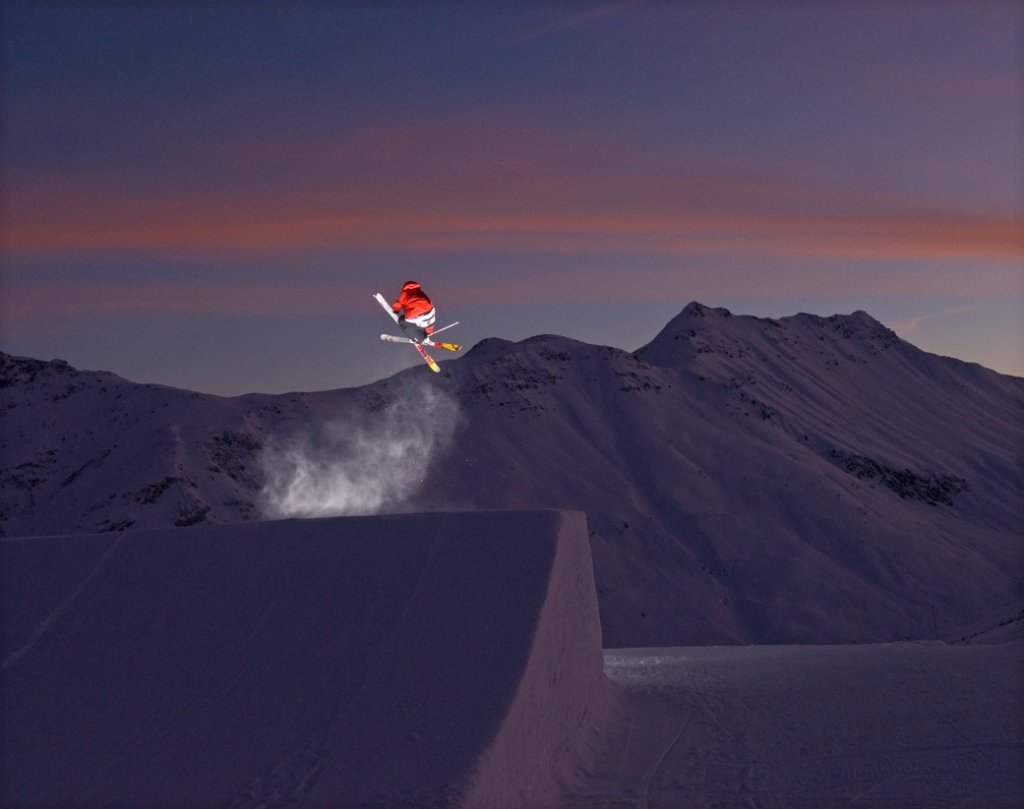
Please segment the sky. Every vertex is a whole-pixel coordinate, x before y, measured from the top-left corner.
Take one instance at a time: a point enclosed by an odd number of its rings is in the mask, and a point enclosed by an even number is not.
[[[220,395],[329,389],[367,384],[422,361],[411,349],[377,340],[393,326],[370,296],[378,290],[393,299],[405,280],[419,280],[437,304],[439,323],[461,322],[447,334],[469,346],[489,336],[517,340],[546,332],[634,351],[647,342],[691,300],[761,317],[866,311],[921,348],[1024,377],[1024,9],[1016,2],[679,1],[545,2],[60,2],[7,0],[2,11],[0,350]]]

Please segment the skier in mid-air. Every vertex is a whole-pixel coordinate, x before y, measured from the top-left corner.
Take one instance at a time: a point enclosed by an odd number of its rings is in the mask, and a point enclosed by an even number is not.
[[[433,333],[436,316],[434,305],[417,281],[408,281],[403,284],[400,295],[392,304],[391,308],[398,316],[398,325],[406,335],[418,340],[428,337]]]
[[[434,347],[454,352],[461,350],[461,344],[437,340],[435,336],[459,324],[458,320],[435,330],[436,313],[432,302],[416,281],[407,281],[403,286],[399,296],[390,306],[380,291],[371,295],[377,302],[399,326],[405,336],[399,337],[388,334],[380,334],[381,339],[386,342],[399,343],[411,343],[434,372],[440,372],[440,368],[423,346]]]

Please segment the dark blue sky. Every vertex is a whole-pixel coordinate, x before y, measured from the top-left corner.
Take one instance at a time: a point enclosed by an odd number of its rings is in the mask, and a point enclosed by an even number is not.
[[[867,310],[921,347],[1023,374],[1024,261],[1022,11],[1015,3],[665,3],[20,3],[4,5],[4,228],[0,346],[7,351],[111,370],[130,377],[222,393],[338,387],[378,379],[419,358],[375,340],[388,324],[368,296],[379,289],[391,296],[407,277],[421,280],[464,341],[550,332],[631,349],[640,346],[691,299],[759,315]]]

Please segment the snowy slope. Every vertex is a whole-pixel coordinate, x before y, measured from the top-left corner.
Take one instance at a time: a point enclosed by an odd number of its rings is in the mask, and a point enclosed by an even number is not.
[[[3,536],[121,530],[132,527],[184,526],[201,522],[241,521],[259,516],[253,494],[259,489],[258,470],[251,458],[258,432],[261,397],[226,399],[161,386],[135,384],[109,373],[79,371],[60,361],[45,362],[3,355],[0,376],[2,408],[0,516]],[[277,413],[289,407],[289,397],[274,397]]]
[[[1024,794],[1024,685],[1019,675],[1024,665],[1024,643],[965,647],[926,642],[835,646],[782,646],[607,650],[606,671],[620,689],[613,710],[603,712],[579,756],[563,807],[567,809],[616,809],[648,807],[799,809],[961,809],[1017,809]]]
[[[431,449],[454,429],[458,408],[442,393],[389,380],[362,389],[224,398],[152,384],[137,384],[108,373],[76,370],[58,359],[48,362],[0,354],[0,537],[231,523],[297,513],[277,507],[262,489],[273,480],[273,472],[260,458],[267,455],[286,468],[290,454],[320,452],[332,476],[324,476],[309,492],[325,516],[398,510],[418,485],[432,456]]]
[[[825,318],[805,315],[766,321],[692,303],[647,346],[633,353],[548,335],[516,343],[488,339],[435,375],[419,367],[361,389],[225,399],[124,381],[59,365],[4,357],[0,405],[3,421],[0,477],[4,532],[7,536],[240,521],[272,516],[368,513],[418,509],[569,508],[587,512],[606,647],[735,642],[834,642],[950,638],[965,625],[994,625],[1019,615],[1024,586],[1022,491],[1024,484],[1024,380],[921,352],[863,313]]]
[[[506,512],[279,521],[241,525],[2,540],[4,659],[0,684],[5,697],[1,798],[4,806],[336,806],[545,807],[556,802],[562,769],[609,687],[604,679],[593,577],[583,515],[558,512]]]
[[[423,489],[436,500],[445,491],[472,492],[474,506],[555,505],[586,510],[591,529],[606,646],[744,642],[836,642],[946,637],[951,628],[973,619],[1018,615],[1024,577],[1022,498],[1024,442],[1024,380],[921,352],[863,313],[826,319],[803,315],[778,321],[741,317],[692,303],[647,346],[633,354],[554,337],[480,347],[452,369],[452,383],[472,429],[463,432]]]
[[[4,629],[0,689],[5,696],[0,799],[4,806],[336,807],[340,809],[650,809],[654,807],[874,808],[1017,807],[1024,784],[1022,642],[951,645],[929,642],[870,645],[611,649],[603,653],[585,522],[581,514],[536,511],[389,515],[0,540]]]

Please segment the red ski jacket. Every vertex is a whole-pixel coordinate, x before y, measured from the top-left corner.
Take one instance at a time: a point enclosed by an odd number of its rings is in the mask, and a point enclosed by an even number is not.
[[[433,307],[431,300],[422,290],[418,282],[409,281],[404,284],[400,296],[392,305],[392,310],[396,312],[404,312],[404,316],[410,319],[429,312]]]

